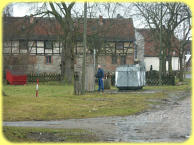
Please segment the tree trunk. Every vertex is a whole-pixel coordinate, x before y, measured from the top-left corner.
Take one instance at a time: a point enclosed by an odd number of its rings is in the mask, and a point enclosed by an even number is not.
[[[180,69],[179,80],[181,83],[183,80],[183,71],[184,73],[183,65],[182,56],[179,56],[180,65]]]
[[[60,64],[61,70],[61,81],[64,81],[64,70],[65,56],[64,50],[65,48],[65,44],[64,42],[62,46],[61,59],[61,66]]]
[[[66,56],[65,63],[65,69],[64,74],[65,82],[68,84],[72,84],[72,80],[73,74],[72,67],[71,62],[72,64],[71,57],[72,56]]]
[[[74,74],[72,67],[72,62],[73,64],[72,59],[72,49],[73,49],[72,47],[73,45],[71,41],[70,36],[68,36],[67,39],[66,43],[65,47],[66,45],[65,52],[65,61],[64,65],[65,63],[64,67],[65,65],[64,76],[65,80],[67,84],[72,84],[73,76],[73,72]]]
[[[97,71],[99,62],[98,61],[98,54],[97,52],[95,57],[97,57],[95,59],[96,61],[95,70],[94,70],[96,74]]]
[[[170,76],[172,73],[172,57],[170,55],[168,58],[168,72]]]
[[[166,74],[166,55],[163,54],[162,59],[162,76],[165,76]]]
[[[77,95],[81,95],[82,86],[81,81],[81,76],[80,72],[74,72],[74,94]]]

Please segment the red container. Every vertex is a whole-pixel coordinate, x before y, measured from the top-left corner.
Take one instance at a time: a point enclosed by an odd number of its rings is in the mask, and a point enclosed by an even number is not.
[[[27,75],[19,73],[14,73],[9,70],[7,70],[6,73],[6,79],[9,83],[11,85],[22,85],[26,84],[27,80]]]

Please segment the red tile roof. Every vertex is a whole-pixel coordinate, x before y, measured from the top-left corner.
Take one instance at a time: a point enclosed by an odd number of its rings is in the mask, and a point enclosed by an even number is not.
[[[88,19],[87,22],[87,33],[89,36],[93,35],[97,35],[104,38],[105,40],[112,41],[135,41],[135,35],[133,23],[132,19],[127,19],[121,18],[123,19],[103,19],[103,23],[99,24],[99,19]],[[83,22],[81,22],[78,29],[80,33],[83,33]]]
[[[29,18],[30,17],[8,17],[4,19],[4,23],[3,28],[4,39],[31,39],[35,40],[50,39],[56,39],[57,34],[61,34],[60,25],[51,19],[50,20],[47,18],[42,19],[40,18],[35,18],[33,23],[31,25]]]
[[[147,57],[157,57],[159,56],[160,46],[159,42],[155,42],[153,39],[152,35],[151,34],[151,30],[149,29],[136,29],[137,31],[143,35],[144,39],[144,56]],[[175,51],[175,56],[179,55],[178,54],[176,47],[178,43],[179,40],[175,37],[174,38],[172,41],[172,47],[173,47],[175,48],[171,48]]]
[[[45,39],[49,40],[51,39],[55,39],[61,35],[63,33],[59,24],[54,18],[40,18],[34,17],[33,24],[30,23],[30,17],[6,17],[8,18],[4,18],[4,24],[3,29],[4,39],[29,39],[40,40]],[[99,36],[104,38],[105,40],[110,41],[134,41],[135,39],[134,33],[134,28],[132,19],[127,19],[121,18],[123,19],[103,19],[103,23],[101,26],[99,23],[99,19],[87,19],[88,23],[87,32],[88,36],[94,35],[95,34],[99,34]],[[77,26],[77,29],[75,29],[78,33],[80,37],[78,37],[78,39],[82,40],[83,26],[83,19],[75,19],[74,27],[75,26]]]

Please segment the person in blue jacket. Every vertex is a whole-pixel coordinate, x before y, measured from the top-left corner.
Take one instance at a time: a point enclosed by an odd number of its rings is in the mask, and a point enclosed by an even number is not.
[[[96,77],[98,78],[98,91],[102,90],[103,92],[104,90],[103,80],[104,76],[104,70],[100,67],[102,66],[98,65],[98,69]]]

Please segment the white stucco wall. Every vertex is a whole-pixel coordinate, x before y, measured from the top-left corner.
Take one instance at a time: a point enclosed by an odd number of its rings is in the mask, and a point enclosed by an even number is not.
[[[159,58],[157,57],[144,57],[144,61],[146,66],[146,71],[149,71],[150,69],[151,64],[154,71],[155,70],[159,71]],[[173,57],[172,60],[172,69],[174,70],[178,70],[179,68],[179,62],[178,57]],[[166,67],[168,71],[168,62],[166,62]]]
[[[153,69],[153,70],[157,70],[158,72],[159,68],[159,58],[157,57],[144,57],[144,61],[146,66],[146,71],[149,71],[150,69],[151,64]]]
[[[13,45],[12,52],[12,53],[16,53],[15,54],[19,53],[19,41],[12,41],[12,47]]]
[[[61,60],[61,56],[52,56],[52,62],[51,64],[47,64],[45,63],[46,59],[45,56],[36,56],[36,61],[37,63],[35,65],[35,71],[39,73],[55,73],[59,74],[61,73],[60,68]]]
[[[179,70],[179,66],[180,68],[179,63],[179,58],[177,57],[173,57],[172,60],[172,69],[175,70]],[[166,64],[168,65],[168,62]],[[168,68],[168,67],[167,65],[167,70]]]

